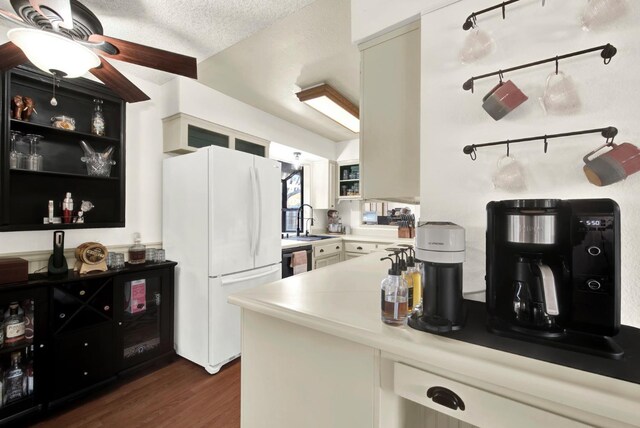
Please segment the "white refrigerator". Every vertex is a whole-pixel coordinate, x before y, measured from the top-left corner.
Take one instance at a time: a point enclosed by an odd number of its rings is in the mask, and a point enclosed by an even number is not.
[[[232,293],[281,279],[281,171],[280,162],[229,149],[212,146],[189,154],[168,158],[163,161],[163,244],[168,258],[177,261],[175,299],[175,349],[178,354],[202,366],[211,374],[217,373],[224,364],[240,355],[240,308],[227,303],[227,296]]]

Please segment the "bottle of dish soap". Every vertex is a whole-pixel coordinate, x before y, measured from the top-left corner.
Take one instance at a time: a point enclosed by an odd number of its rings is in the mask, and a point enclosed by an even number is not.
[[[399,264],[399,268],[400,274],[407,284],[408,293],[407,296],[407,313],[411,314],[414,304],[414,288],[413,277],[408,274],[408,260],[407,249],[401,248],[403,249],[398,248],[400,257]]]
[[[134,244],[129,249],[129,264],[141,264],[145,263],[146,248],[141,242],[141,238],[140,233],[136,232],[134,235]]]
[[[409,312],[418,312],[421,316],[422,308],[422,277],[421,272],[418,267],[415,260],[415,252],[412,246],[408,247],[409,254],[407,261],[407,269],[405,276],[407,283],[411,283],[413,294],[410,298],[412,304],[409,308]]]
[[[381,319],[384,323],[395,326],[403,325],[407,317],[407,301],[408,293],[407,284],[400,274],[398,252],[394,252],[395,260],[390,257],[381,258],[381,260],[391,260],[391,267],[388,272],[388,276],[381,282]]]

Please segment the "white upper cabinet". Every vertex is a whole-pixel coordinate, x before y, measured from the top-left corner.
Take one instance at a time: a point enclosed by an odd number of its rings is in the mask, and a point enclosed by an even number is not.
[[[311,176],[310,203],[314,209],[336,209],[336,163],[332,161],[324,160],[310,163],[311,169]]]
[[[374,199],[415,203],[419,200],[420,190],[420,35],[419,21],[360,45],[361,55],[361,92],[360,105],[361,121],[360,144],[361,194],[364,199]]]

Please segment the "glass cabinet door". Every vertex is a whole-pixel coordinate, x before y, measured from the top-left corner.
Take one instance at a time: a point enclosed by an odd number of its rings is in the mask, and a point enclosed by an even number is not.
[[[170,308],[172,298],[167,294],[171,292],[167,270],[152,270],[123,276],[119,280],[120,284],[116,288],[117,298],[119,302],[119,315],[121,319],[118,323],[122,346],[120,359],[122,368],[128,367],[162,353],[172,346],[170,333],[170,325],[173,321],[169,319],[172,308]]]
[[[37,405],[42,395],[42,387],[41,376],[37,376],[42,370],[43,363],[42,354],[44,347],[43,339],[46,321],[46,303],[42,288],[22,291],[1,293],[0,299],[0,426],[4,419],[21,412],[27,411]]]

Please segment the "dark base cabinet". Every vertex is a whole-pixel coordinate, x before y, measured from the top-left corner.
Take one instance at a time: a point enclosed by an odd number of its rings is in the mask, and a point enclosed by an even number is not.
[[[0,348],[0,363],[3,373],[3,386],[7,384],[5,376],[11,369],[12,354],[19,353],[25,377],[31,375],[31,387],[25,382],[24,395],[0,406],[0,426],[70,401],[97,389],[110,382],[162,361],[174,358],[173,341],[174,261],[154,264],[130,265],[121,270],[79,275],[72,272],[62,277],[52,278],[42,274],[30,275],[28,283],[0,285],[0,307],[3,313],[16,301],[23,312],[29,334],[17,342],[4,343]]]

